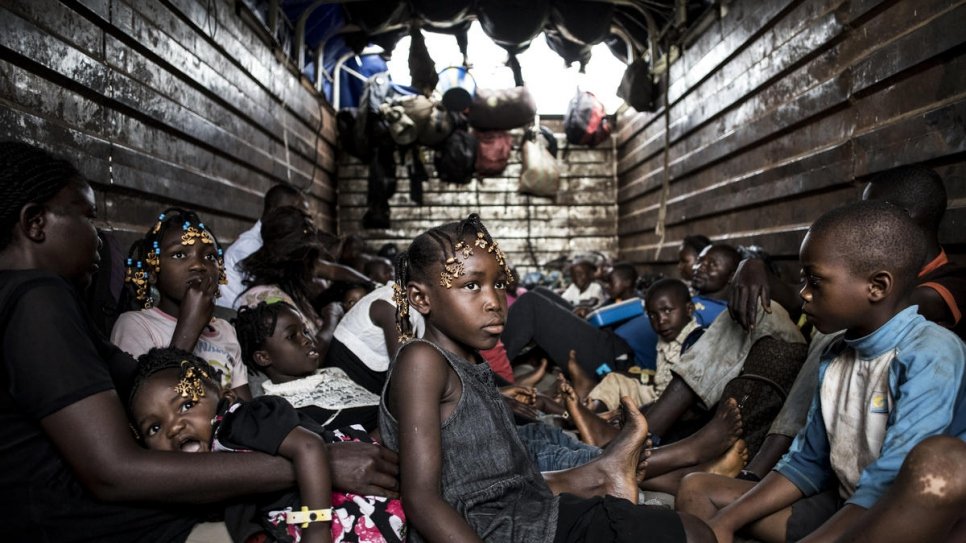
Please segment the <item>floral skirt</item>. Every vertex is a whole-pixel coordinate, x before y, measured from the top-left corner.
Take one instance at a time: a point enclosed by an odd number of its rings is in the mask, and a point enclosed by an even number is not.
[[[331,534],[333,543],[398,543],[406,541],[407,524],[400,500],[377,496],[364,496],[336,491],[332,493],[333,518],[331,524]],[[285,543],[298,543],[300,539],[300,529],[297,524],[285,524],[285,514],[291,507],[284,510],[271,511],[263,521],[267,537],[265,541],[277,541]],[[374,443],[361,426],[352,426],[324,432],[322,436],[327,443],[353,441]]]

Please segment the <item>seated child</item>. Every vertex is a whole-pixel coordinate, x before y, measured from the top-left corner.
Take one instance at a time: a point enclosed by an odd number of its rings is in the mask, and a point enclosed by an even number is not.
[[[268,496],[257,512],[256,520],[269,536],[269,541],[289,542],[370,541],[402,541],[404,520],[398,501],[333,493],[325,444],[321,436],[322,428],[281,398],[265,396],[246,402],[237,402],[232,391],[220,392],[216,370],[193,354],[171,348],[155,348],[140,357],[129,403],[129,412],[138,437],[145,447],[155,450],[195,453],[254,450],[287,458],[294,464],[299,491],[299,497],[289,494]],[[244,525],[246,519],[230,522],[235,515],[249,512],[246,507],[228,512],[229,526]],[[234,533],[233,538],[245,541],[251,534]]]
[[[340,368],[319,368],[319,356],[314,339],[308,333],[298,311],[286,302],[261,302],[254,307],[243,306],[233,321],[241,347],[242,359],[253,374],[262,374],[268,378],[260,385],[264,394],[282,397],[296,408],[310,416],[324,428],[334,428],[357,424],[369,431],[377,429],[379,397],[350,380]]]
[[[691,486],[686,479],[678,507],[709,520],[720,542],[730,542],[738,529],[764,541],[835,540],[854,527],[865,511],[876,504],[896,478],[903,459],[916,444],[933,435],[962,435],[966,430],[966,381],[963,377],[966,346],[951,332],[923,318],[909,301],[924,254],[923,236],[904,210],[884,202],[865,201],[828,212],[812,225],[801,246],[803,313],[822,334],[845,329],[844,337],[827,348],[820,362],[819,383],[806,424],[779,465],[746,494],[743,487],[732,494],[735,501],[711,502],[701,496],[717,493],[711,488]]]
[[[640,296],[636,288],[638,278],[638,274],[633,265],[627,262],[617,262],[613,267],[607,277],[607,289],[609,296],[601,305],[604,306]]]
[[[332,341],[323,366],[342,369],[351,379],[374,394],[381,394],[390,360],[395,354],[399,344],[397,326],[395,320],[396,309],[393,292],[392,283],[377,288],[362,298],[347,312],[334,331]],[[423,317],[414,311],[409,318],[417,336],[421,336],[423,325]]]
[[[394,272],[392,263],[389,259],[384,257],[375,256],[370,258],[365,264],[362,272],[373,281],[381,285],[386,284],[393,279]]]
[[[193,352],[221,372],[222,386],[231,387],[240,398],[250,398],[247,372],[241,358],[240,348],[233,327],[226,320],[213,316],[218,287],[225,279],[222,251],[215,237],[194,212],[172,208],[160,214],[156,222],[143,238],[132,245],[128,260],[125,281],[126,294],[141,310],[127,311],[118,317],[111,334],[111,342],[136,358],[152,348],[172,346]],[[151,294],[151,287],[156,287],[159,297],[156,303]]]
[[[632,541],[714,541],[706,526],[666,510],[637,506],[625,498],[637,498],[636,468],[646,433],[646,422],[636,409],[628,409],[625,432],[608,447],[608,452],[623,451],[621,484],[610,491],[620,496],[579,497],[566,492],[556,497],[544,477],[536,471],[519,440],[513,420],[493,381],[493,374],[476,352],[494,346],[503,330],[506,317],[506,286],[511,275],[503,254],[475,214],[462,222],[443,225],[416,237],[397,268],[398,316],[402,337],[412,337],[407,313],[419,312],[425,320],[424,339],[404,342],[391,367],[380,408],[380,430],[388,448],[399,451],[401,495],[413,525],[410,541],[497,541],[501,542]],[[599,458],[569,473],[577,478],[585,467],[599,463]]]
[[[701,337],[703,330],[697,323],[693,316],[694,307],[687,285],[676,279],[663,279],[656,282],[648,289],[645,299],[648,317],[659,338],[657,348],[656,371],[652,374],[641,372],[635,378],[616,372],[608,373],[600,383],[589,392],[588,398],[599,405],[590,406],[596,411],[617,409],[621,397],[629,396],[636,405],[643,406],[651,403],[658,398],[671,379],[671,368],[679,361],[682,354]]]
[[[589,310],[598,306],[605,300],[605,294],[601,285],[593,280],[596,268],[590,261],[580,260],[572,264],[570,274],[572,282],[560,296],[576,309]]]

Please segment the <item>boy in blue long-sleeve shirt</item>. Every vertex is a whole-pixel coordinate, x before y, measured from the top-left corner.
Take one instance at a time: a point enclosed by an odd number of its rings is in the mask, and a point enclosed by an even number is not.
[[[865,201],[829,212],[813,224],[801,246],[803,312],[821,333],[846,329],[843,339],[831,345],[822,357],[817,391],[806,424],[782,462],[754,488],[713,514],[709,521],[720,543],[732,542],[735,531],[744,528],[753,536],[764,541],[832,541],[854,527],[890,486],[910,449],[931,435],[964,435],[966,431],[966,346],[953,333],[920,317],[908,298],[924,258],[924,244],[915,225],[903,210],[884,202]]]

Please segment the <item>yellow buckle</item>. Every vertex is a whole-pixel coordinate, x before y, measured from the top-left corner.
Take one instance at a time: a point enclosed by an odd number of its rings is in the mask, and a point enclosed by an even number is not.
[[[307,506],[303,506],[300,511],[290,511],[286,512],[286,524],[301,524],[301,528],[307,528],[311,522],[324,522],[331,521],[332,517],[332,508],[323,509],[309,510]]]

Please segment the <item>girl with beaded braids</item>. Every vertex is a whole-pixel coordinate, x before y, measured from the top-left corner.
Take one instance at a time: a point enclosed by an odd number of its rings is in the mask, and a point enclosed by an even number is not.
[[[133,356],[140,356],[152,348],[169,346],[176,338],[182,347],[203,359],[220,372],[223,387],[232,389],[240,398],[251,399],[247,374],[234,328],[226,320],[213,316],[219,284],[225,281],[223,253],[215,237],[194,212],[171,207],[161,213],[143,238],[133,244],[129,254],[125,279],[127,297],[134,302],[135,308],[120,315],[111,333],[111,341]],[[151,295],[151,287],[157,288],[157,302]]]
[[[575,469],[539,474],[519,439],[510,411],[494,384],[493,373],[477,352],[494,346],[504,328],[506,313],[506,286],[512,274],[501,250],[475,214],[462,221],[434,228],[416,238],[397,266],[400,335],[407,335],[407,311],[418,311],[425,319],[424,337],[404,342],[391,366],[380,404],[380,431],[386,447],[399,451],[401,494],[411,529],[409,541],[495,541],[513,543],[589,541],[715,541],[710,529],[692,517],[667,510],[637,506],[637,469],[648,426],[642,414],[625,398],[626,421],[621,434],[602,455]]]
[[[138,369],[128,403],[133,428],[142,444],[150,450],[190,453],[258,451],[287,458],[294,464],[299,488],[298,496],[287,494],[264,500],[253,519],[251,509],[229,507],[226,518],[240,516],[247,522],[241,523],[245,532],[258,531],[247,524],[254,522],[269,535],[266,541],[281,543],[326,543],[331,542],[330,521],[337,520],[333,515],[331,478],[320,426],[294,409],[285,399],[265,396],[249,401],[237,401],[231,391],[221,391],[216,369],[190,353],[172,348],[154,348],[138,358]],[[251,533],[233,533],[234,540],[247,540]]]
[[[296,481],[293,465],[284,458],[258,453],[231,455],[198,455],[162,453],[144,449],[133,439],[121,398],[128,398],[136,361],[101,336],[85,311],[78,289],[88,282],[97,262],[96,207],[93,190],[72,165],[36,147],[18,142],[0,142],[0,316],[0,341],[3,353],[0,374],[0,483],[3,492],[0,522],[8,539],[70,543],[79,541],[146,542],[182,542],[212,527],[210,522],[191,533],[208,515],[210,504],[227,500],[244,503],[252,495],[291,489]],[[395,456],[386,449],[362,443],[340,443],[327,445],[334,487],[362,494],[395,495]],[[222,525],[223,538],[205,537],[210,542],[231,541]]]

